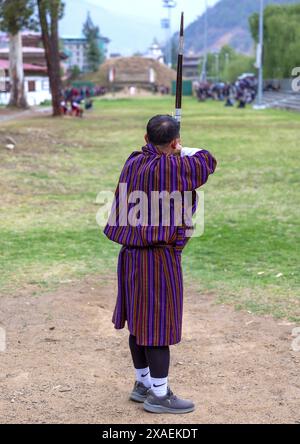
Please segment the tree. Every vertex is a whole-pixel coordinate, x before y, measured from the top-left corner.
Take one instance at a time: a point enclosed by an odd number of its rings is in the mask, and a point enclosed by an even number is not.
[[[217,71],[217,67],[216,54],[208,53],[207,60],[207,77],[213,79],[217,79],[228,82],[234,82],[240,74],[247,72],[252,72],[254,67],[254,58],[245,55],[237,52],[231,47],[228,45],[223,46],[218,54],[218,60],[219,74]],[[202,62],[200,66],[199,73],[201,72],[202,68]]]
[[[87,41],[87,57],[88,67],[89,71],[94,72],[98,72],[99,66],[103,61],[103,56],[101,52],[98,44],[100,37],[100,32],[99,27],[95,26],[91,18],[90,13],[88,15],[83,27],[83,34]]]
[[[61,80],[60,61],[59,36],[58,29],[58,24],[63,15],[64,9],[64,3],[60,0],[37,0],[38,10],[43,42],[44,45],[50,83],[52,98],[53,116],[59,116],[62,114],[60,105],[62,88]]]
[[[77,64],[71,67],[69,75],[69,81],[73,81],[77,80],[80,76],[81,75],[81,71]]]
[[[34,11],[34,0],[0,0],[0,29],[8,33],[9,35],[9,57],[11,89],[10,96],[9,106],[21,108],[27,108],[28,106],[25,92],[22,45],[22,40],[21,31],[26,28],[30,28],[34,27],[33,13]]]
[[[265,78],[290,78],[293,67],[300,66],[300,29],[299,25],[300,19],[300,4],[293,5],[271,5],[265,8],[264,13],[264,74]],[[259,19],[258,14],[253,14],[249,19],[250,28],[254,41],[258,43],[258,29]]]
[[[229,62],[228,67],[224,72],[223,70],[223,78],[225,81],[232,82],[236,81],[236,80],[241,74],[246,73],[251,73],[255,72],[254,65],[255,61],[253,57],[250,57],[243,54],[238,54]]]

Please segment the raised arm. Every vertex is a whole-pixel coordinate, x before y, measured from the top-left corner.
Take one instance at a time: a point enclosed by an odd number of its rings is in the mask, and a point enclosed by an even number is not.
[[[205,150],[190,148],[182,148],[181,152],[181,156],[170,156],[171,168],[173,172],[177,177],[179,191],[191,191],[200,187],[206,183],[209,175],[214,173],[217,164],[216,160],[209,151]]]

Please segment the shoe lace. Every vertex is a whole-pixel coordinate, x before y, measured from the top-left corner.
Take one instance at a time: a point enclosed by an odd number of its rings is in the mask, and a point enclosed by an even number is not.
[[[176,400],[177,398],[176,394],[175,396],[174,394],[169,388],[169,396],[171,400]]]

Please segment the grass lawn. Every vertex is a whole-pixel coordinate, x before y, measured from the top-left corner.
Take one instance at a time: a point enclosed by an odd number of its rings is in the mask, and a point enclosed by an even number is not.
[[[103,280],[107,271],[114,270],[119,247],[107,241],[96,224],[95,217],[98,208],[95,202],[97,193],[102,190],[114,190],[120,170],[127,156],[142,145],[145,123],[153,114],[172,112],[173,98],[98,100],[94,111],[83,120],[67,118],[59,120],[42,116],[30,119],[1,123],[0,136],[10,135],[17,140],[17,148],[12,152],[0,147],[0,184],[1,206],[0,231],[0,289],[2,293],[16,293],[19,288],[32,286],[32,292],[38,295],[46,289],[91,273],[98,273]],[[206,147],[216,155],[219,163],[217,172],[204,188],[206,205],[205,232],[201,238],[192,239],[185,251],[183,262],[187,279],[193,279],[200,291],[214,291],[219,302],[232,303],[236,308],[300,321],[299,260],[299,216],[300,114],[275,110],[262,111],[227,109],[220,103],[199,104],[194,99],[186,99],[182,135],[184,145]]]

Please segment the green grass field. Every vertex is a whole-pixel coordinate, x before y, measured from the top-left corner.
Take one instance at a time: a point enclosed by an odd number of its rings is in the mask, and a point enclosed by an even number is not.
[[[192,279],[200,291],[213,291],[218,302],[230,303],[239,309],[246,309],[254,313],[268,314],[300,321],[299,266],[299,216],[300,114],[274,110],[262,111],[227,109],[220,103],[200,104],[188,98],[185,102],[182,137],[184,145],[209,148],[219,161],[217,172],[204,188],[206,201],[205,234],[200,238],[192,239],[185,251],[183,262],[187,280]],[[0,288],[2,293],[15,293],[24,286],[37,295],[69,280],[80,279],[83,275],[97,273],[104,279],[107,272],[115,268],[118,246],[108,242],[94,221],[98,208],[94,201],[100,190],[114,190],[120,170],[127,156],[142,145],[146,121],[155,113],[172,112],[173,98],[140,99],[98,100],[94,111],[83,120],[69,118],[60,120],[43,117],[1,124],[0,135],[12,135],[19,144],[13,153],[0,147],[0,182],[1,208],[0,231]]]

